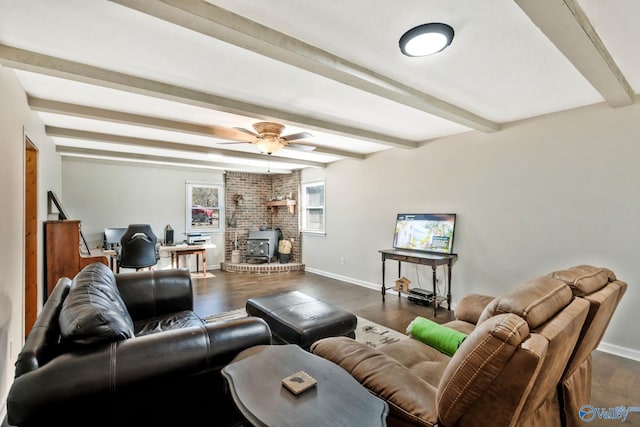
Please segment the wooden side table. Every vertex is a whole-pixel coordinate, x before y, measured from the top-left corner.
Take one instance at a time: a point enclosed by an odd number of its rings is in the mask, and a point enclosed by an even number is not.
[[[386,426],[388,407],[386,403],[369,392],[342,368],[327,360],[303,350],[296,345],[255,346],[243,351],[237,355],[231,363],[222,369],[222,375],[226,380],[232,397],[242,415],[254,426],[300,426],[311,427],[360,426],[365,427]],[[318,381],[316,386],[296,396],[282,385],[282,379],[299,371],[304,371]]]
[[[203,245],[187,245],[165,246],[160,247],[160,252],[169,252],[171,257],[171,265],[173,269],[175,264],[175,268],[180,268],[180,256],[185,256],[195,254],[196,256],[196,272],[199,272],[199,257],[202,256],[203,270],[204,275],[206,278],[206,250],[217,247],[213,244],[207,244]]]

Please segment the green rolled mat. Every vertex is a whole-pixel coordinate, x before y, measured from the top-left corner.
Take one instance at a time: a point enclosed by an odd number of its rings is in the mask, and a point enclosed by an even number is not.
[[[422,317],[416,317],[408,326],[406,332],[412,337],[452,357],[467,336],[468,335]]]

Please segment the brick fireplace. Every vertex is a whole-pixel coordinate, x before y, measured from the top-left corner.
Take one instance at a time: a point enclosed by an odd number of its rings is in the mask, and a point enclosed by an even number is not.
[[[289,194],[294,201],[299,202],[300,184],[300,171],[295,171],[290,174],[254,174],[228,171],[225,175],[226,212],[225,253],[225,261],[221,266],[223,270],[232,271],[258,272],[303,270],[305,266],[301,262],[301,250],[299,226],[299,212],[298,205],[294,206],[292,215],[287,206],[268,207],[266,203],[278,197],[286,198]],[[270,263],[258,261],[246,258],[246,243],[250,232],[258,230],[264,225],[270,230],[281,229],[283,239],[289,240],[292,245],[290,260],[285,264],[280,264],[276,259]],[[232,264],[231,259],[232,250],[236,248],[235,241],[241,256],[240,263]]]

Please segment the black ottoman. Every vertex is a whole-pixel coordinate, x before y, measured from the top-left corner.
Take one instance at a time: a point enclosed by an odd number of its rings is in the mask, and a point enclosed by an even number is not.
[[[270,327],[275,338],[290,344],[296,344],[305,349],[319,339],[332,336],[345,336],[354,338],[357,319],[355,315],[345,310],[331,305],[298,291],[293,291],[251,298],[246,302],[246,310],[249,315],[259,317],[265,320]]]

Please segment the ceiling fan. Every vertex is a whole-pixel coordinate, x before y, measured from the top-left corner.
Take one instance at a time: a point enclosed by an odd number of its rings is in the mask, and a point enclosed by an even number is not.
[[[234,129],[243,132],[252,136],[254,140],[249,142],[256,145],[260,152],[271,155],[283,148],[287,148],[305,151],[310,151],[315,150],[315,146],[305,143],[291,142],[314,136],[307,132],[301,132],[293,134],[281,136],[284,125],[273,122],[259,122],[252,125],[256,132],[251,131],[247,129],[239,127],[234,127]],[[227,144],[242,143],[248,143],[246,142],[227,142]]]

